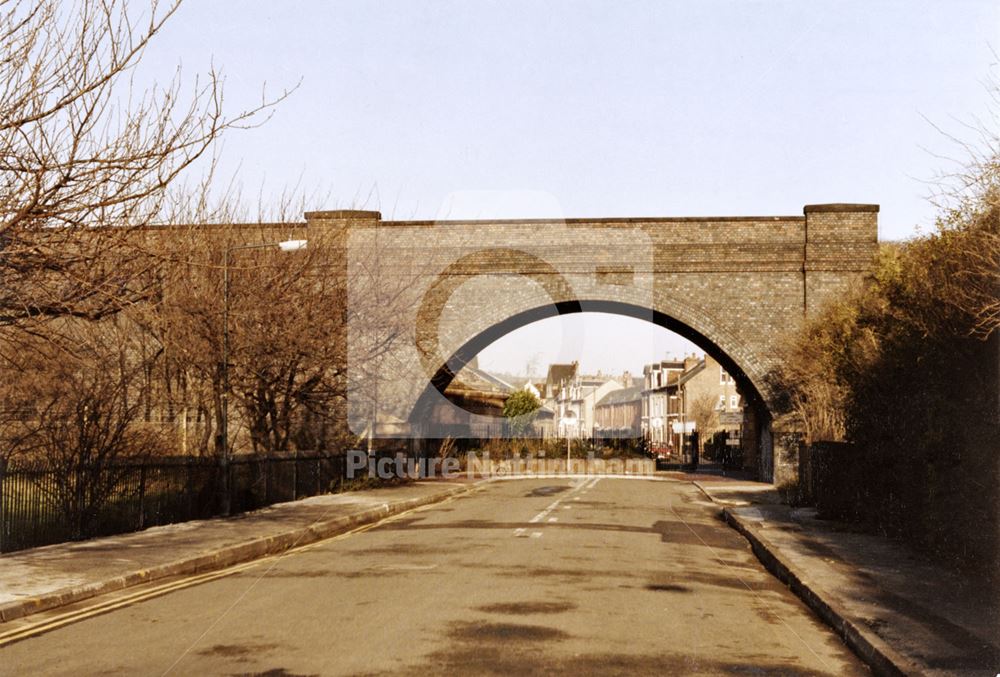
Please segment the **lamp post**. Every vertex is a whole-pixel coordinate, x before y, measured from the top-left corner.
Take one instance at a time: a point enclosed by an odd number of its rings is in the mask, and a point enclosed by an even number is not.
[[[687,437],[687,427],[686,388],[681,389],[681,434],[680,441],[682,458],[686,463],[688,455],[686,447]]]
[[[229,323],[230,301],[230,258],[232,252],[248,249],[277,248],[283,252],[293,252],[307,248],[307,240],[289,240],[272,243],[238,245],[224,249],[223,271],[224,275],[223,304],[222,390],[221,397],[221,418],[220,422],[222,450],[223,450],[221,466],[222,480],[222,514],[228,516],[230,512],[229,468],[230,454],[228,429],[229,421],[229,393],[230,389],[229,368]]]
[[[570,472],[571,452],[571,441],[569,425],[576,420],[572,417],[566,416],[562,418],[562,422],[566,436],[567,446],[567,454],[566,458],[567,462],[566,470],[567,476]]]

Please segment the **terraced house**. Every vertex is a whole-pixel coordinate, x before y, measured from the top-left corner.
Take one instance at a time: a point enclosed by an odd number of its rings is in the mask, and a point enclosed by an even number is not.
[[[613,391],[603,397],[595,406],[594,440],[598,442],[614,446],[621,440],[633,440],[642,437],[641,421],[642,417],[643,389],[641,385],[634,385]]]
[[[681,455],[695,439],[700,450],[706,441],[719,433],[732,440],[740,440],[743,421],[743,398],[732,376],[713,358],[707,355],[702,358],[692,355],[680,360],[667,360],[644,367],[645,388],[642,394],[642,432],[649,441],[652,450]]]

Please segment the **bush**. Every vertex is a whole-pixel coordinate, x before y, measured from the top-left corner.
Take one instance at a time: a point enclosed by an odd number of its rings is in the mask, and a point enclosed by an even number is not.
[[[808,443],[850,441],[856,453],[826,447],[817,463],[817,502],[823,514],[865,523],[883,533],[902,536],[958,564],[995,563],[998,551],[997,488],[1000,481],[996,440],[1000,432],[997,413],[1000,331],[1000,190],[984,190],[973,204],[944,212],[936,233],[901,244],[882,245],[865,286],[827,309],[787,345],[772,382],[780,396],[780,416],[805,432]]]
[[[532,392],[525,390],[518,390],[511,394],[505,401],[502,414],[507,420],[510,432],[516,437],[522,437],[533,422],[542,403]]]

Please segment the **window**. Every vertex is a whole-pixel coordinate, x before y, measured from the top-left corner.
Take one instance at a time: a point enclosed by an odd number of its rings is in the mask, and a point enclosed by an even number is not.
[[[718,410],[724,410],[726,405],[726,400],[725,395],[720,395],[719,400],[717,407]]]
[[[730,395],[730,409],[737,409],[739,406],[739,395]]]
[[[730,384],[734,382],[732,378],[720,365],[720,385]]]

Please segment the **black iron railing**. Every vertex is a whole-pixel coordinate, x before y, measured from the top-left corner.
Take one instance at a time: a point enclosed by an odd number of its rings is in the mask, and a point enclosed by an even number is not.
[[[222,465],[215,458],[173,457],[58,468],[44,463],[0,462],[0,553],[63,542],[130,532],[154,526],[217,516],[227,503],[231,513],[240,513],[275,503],[342,490],[347,477],[347,457],[342,454],[301,454],[293,456],[233,456],[228,464],[229,482],[222,483]],[[228,504],[220,494],[228,486]],[[396,456],[396,452],[380,452],[376,455]]]

